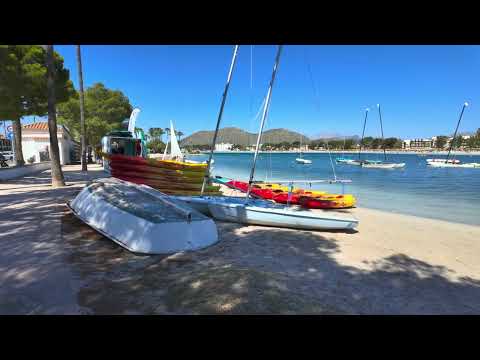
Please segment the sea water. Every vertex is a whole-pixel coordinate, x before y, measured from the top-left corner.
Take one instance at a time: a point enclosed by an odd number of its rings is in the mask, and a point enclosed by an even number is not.
[[[307,153],[302,157],[313,161],[311,165],[296,164],[295,159],[299,155],[295,153],[259,153],[254,180],[314,180],[338,178],[352,180],[350,184],[312,184],[311,188],[324,190],[337,193],[350,193],[357,197],[357,206],[444,220],[475,225],[480,225],[480,168],[473,169],[463,168],[429,168],[425,159],[439,156],[421,156],[414,154],[387,154],[387,162],[402,162],[406,164],[403,169],[369,169],[356,166],[335,163],[335,158],[342,154],[314,153]],[[254,153],[215,153],[212,174],[242,180],[248,180]],[[480,156],[458,155],[454,157],[464,162],[480,162]],[[383,154],[364,154],[361,159],[383,160]],[[195,156],[195,160],[206,159],[206,156]],[[296,184],[296,186],[310,188],[304,184]],[[357,154],[350,154],[349,158],[356,158]]]

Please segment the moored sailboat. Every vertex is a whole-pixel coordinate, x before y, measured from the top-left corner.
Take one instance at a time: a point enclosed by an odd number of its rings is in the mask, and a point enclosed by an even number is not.
[[[203,196],[195,197],[178,197],[192,207],[209,214],[216,219],[221,220],[247,224],[253,224],[304,229],[322,230],[327,229],[352,229],[358,225],[358,220],[345,214],[335,214],[328,212],[317,211],[313,212],[272,203],[269,201],[252,199],[250,196],[258,154],[261,146],[260,142],[270,103],[272,91],[278,67],[282,48],[281,44],[277,51],[273,70],[265,101],[251,170],[247,193],[245,198],[233,197],[207,197]],[[208,168],[212,157],[215,144],[232,73],[236,60],[238,47],[236,45],[224,92],[210,154]],[[209,180],[207,174],[203,184]]]
[[[467,101],[463,105],[456,127],[453,137],[450,143],[449,150],[445,159],[438,158],[434,159],[426,159],[428,167],[435,168],[480,168],[480,163],[463,163],[457,159],[450,159],[450,156],[456,137],[465,109],[469,105]]]
[[[372,162],[373,161],[364,162],[360,165],[364,168],[387,169],[394,169],[403,168],[405,165],[405,163],[400,163],[388,162],[387,159],[385,145],[384,140],[383,125],[380,104],[377,104],[381,129],[382,142],[382,146],[384,155],[384,161]]]

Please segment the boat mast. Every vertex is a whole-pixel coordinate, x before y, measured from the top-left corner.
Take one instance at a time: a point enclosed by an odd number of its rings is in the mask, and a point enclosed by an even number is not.
[[[384,154],[384,160],[386,163],[387,158],[386,157],[386,153],[384,141],[383,126],[381,113],[380,104],[377,104],[379,115],[381,130],[382,142],[382,146]]]
[[[447,163],[453,146],[456,136],[461,120],[463,116],[464,111],[468,104],[466,101],[463,105],[459,118],[457,124],[452,140],[450,144],[449,150],[446,158],[445,163]]]
[[[363,127],[362,136],[360,144],[358,156],[358,160],[360,160],[360,155],[362,147],[364,136],[366,125],[367,120],[368,116],[369,108],[366,108],[364,122]]]
[[[270,82],[265,103],[263,111],[259,133],[258,133],[253,163],[251,170],[246,198],[248,200],[249,195],[251,191],[251,188],[254,176],[256,163],[258,154],[260,147],[260,143],[265,121],[266,119],[270,103],[272,90],[279,62],[282,49],[283,45],[279,45],[278,48],[272,73],[271,81]]]
[[[219,128],[223,114],[224,107],[226,100],[229,87],[232,75],[236,61],[239,45],[235,45],[227,80],[222,98],[222,100],[217,120],[215,132],[214,134],[208,161],[207,163],[207,167],[202,186],[200,196],[203,196],[204,190],[209,178],[211,163],[219,129]]]

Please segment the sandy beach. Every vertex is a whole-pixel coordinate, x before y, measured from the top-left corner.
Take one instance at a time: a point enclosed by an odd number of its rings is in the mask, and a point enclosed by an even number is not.
[[[359,208],[350,211],[361,221],[357,232],[318,232],[283,229],[218,222],[219,242],[211,247],[192,253],[183,253],[170,256],[139,256],[130,253],[77,220],[63,204],[74,197],[87,181],[104,175],[99,166],[91,165],[88,177],[80,173],[79,166],[65,166],[68,187],[53,190],[49,185],[49,171],[31,177],[0,183],[0,206],[3,215],[0,224],[0,314],[321,314],[480,314],[480,227]]]

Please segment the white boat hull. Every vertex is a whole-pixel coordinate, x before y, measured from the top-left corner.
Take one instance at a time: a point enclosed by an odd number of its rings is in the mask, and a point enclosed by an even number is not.
[[[446,163],[444,162],[455,164],[459,164],[460,162],[460,160],[454,159],[443,159],[437,158],[435,159],[426,159],[427,163]]]
[[[270,226],[288,228],[316,230],[338,230],[353,229],[358,226],[358,220],[349,215],[320,210],[312,211],[294,207],[287,207],[262,200],[257,200],[249,199],[247,203],[245,197],[175,197],[178,199],[185,199],[188,205],[206,214],[209,214],[218,220],[246,224]]]
[[[68,205],[75,215],[84,222],[113,241],[132,252],[148,254],[169,254],[184,251],[200,249],[212,245],[218,241],[218,235],[215,223],[209,218],[191,209],[182,202],[173,200],[166,195],[144,185],[138,185],[116,179],[100,179],[85,187]],[[102,194],[97,187],[92,190],[92,186],[100,183],[115,187],[118,191]],[[135,205],[130,200],[138,197],[139,203]],[[136,205],[139,212],[134,213]],[[125,197],[116,195],[125,193]]]
[[[296,158],[295,160],[297,163],[304,164],[310,164],[313,162],[310,160],[300,158]]]
[[[390,169],[403,168],[405,165],[405,163],[364,163],[363,162],[362,167],[367,168],[386,169]]]
[[[429,167],[442,168],[479,168],[480,170],[480,163],[456,163],[434,162],[430,162],[427,164]]]

